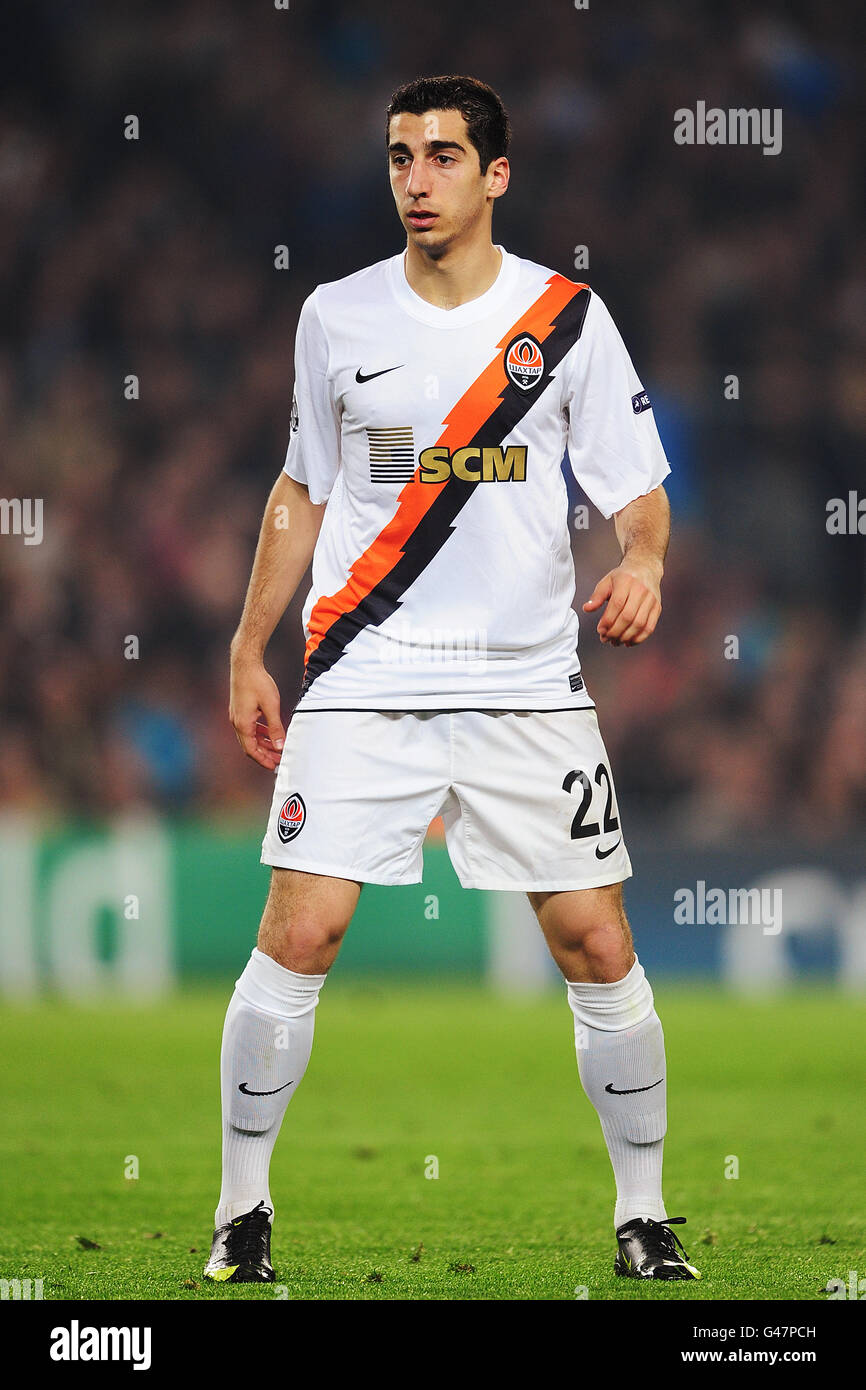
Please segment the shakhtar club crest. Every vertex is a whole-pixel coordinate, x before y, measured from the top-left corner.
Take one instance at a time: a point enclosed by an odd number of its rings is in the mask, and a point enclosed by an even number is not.
[[[287,843],[296,837],[300,832],[305,822],[306,812],[304,803],[300,795],[295,793],[286,798],[280,810],[278,821],[278,834],[281,842]]]
[[[530,391],[540,382],[544,369],[544,361],[540,346],[536,339],[531,334],[522,334],[511,342],[506,350],[504,361],[506,373],[513,384],[523,391]]]

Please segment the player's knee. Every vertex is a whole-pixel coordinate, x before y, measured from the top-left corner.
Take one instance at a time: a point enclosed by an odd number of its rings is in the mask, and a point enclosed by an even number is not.
[[[577,945],[581,949],[597,976],[609,982],[613,982],[624,977],[632,966],[634,956],[630,932],[617,917],[595,923],[581,933]]]
[[[260,926],[257,945],[258,949],[286,968],[302,974],[326,974],[333,963],[346,930],[346,924],[333,918],[311,914],[297,908],[284,916],[269,904]]]
[[[302,914],[293,916],[284,926],[283,935],[284,941],[296,950],[305,954],[310,953],[328,952],[339,946],[346,931],[346,924],[329,919],[309,917]]]

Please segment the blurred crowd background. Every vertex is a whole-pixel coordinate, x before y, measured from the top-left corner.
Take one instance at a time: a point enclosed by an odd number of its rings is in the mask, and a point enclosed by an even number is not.
[[[707,845],[792,835],[821,843],[866,825],[866,644],[863,536],[827,534],[827,501],[866,487],[866,240],[864,236],[864,32],[859,4],[693,3],[486,5],[446,0],[409,9],[345,0],[292,0],[289,10],[235,0],[30,2],[9,16],[0,56],[0,495],[44,498],[43,544],[0,535],[0,807],[100,817],[133,806],[264,821],[272,789],[267,775],[244,759],[228,723],[227,647],[239,615],[264,502],[287,447],[295,319],[312,287],[398,252],[404,242],[387,186],[383,114],[393,88],[421,73],[471,72],[499,90],[514,123],[511,190],[496,210],[494,236],[514,252],[589,282],[607,300],[651,396],[669,458],[674,527],[660,629],[643,648],[609,650],[582,619],[581,659],[611,754],[626,822]],[[783,150],[773,158],[754,146],[685,147],[674,143],[674,110],[707,106],[782,108]],[[274,636],[267,657],[289,715],[301,680],[303,587]],[[592,510],[588,528],[573,531],[579,605],[619,554],[611,526]],[[274,269],[274,246],[289,247],[290,270]],[[128,114],[140,118],[140,139],[123,138]],[[140,659],[124,659],[129,634],[140,638]],[[128,375],[139,377],[140,399],[124,398]],[[574,270],[575,247],[587,246],[590,266]]]

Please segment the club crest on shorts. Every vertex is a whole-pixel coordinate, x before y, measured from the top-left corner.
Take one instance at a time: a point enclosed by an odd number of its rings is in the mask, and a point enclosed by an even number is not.
[[[306,811],[304,802],[299,794],[293,793],[288,796],[280,809],[277,826],[279,838],[283,843],[287,843],[296,837],[302,829],[306,818]]]
[[[524,333],[513,339],[505,350],[504,363],[506,373],[511,382],[522,391],[529,391],[539,384],[544,370],[544,360],[539,343],[532,334]]]

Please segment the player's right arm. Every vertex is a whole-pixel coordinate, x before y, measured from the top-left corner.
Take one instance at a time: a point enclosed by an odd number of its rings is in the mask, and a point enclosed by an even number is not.
[[[263,663],[266,645],[309,565],[320,530],[326,504],[339,470],[341,455],[340,417],[329,373],[329,345],[318,307],[318,290],[305,301],[299,317],[295,349],[295,384],[292,404],[289,443],[284,468],[268,499],[243,613],[231,647],[231,679],[230,718],[245,753],[271,772],[278,765],[285,734],[280,717],[279,692]],[[261,713],[267,727],[257,723]]]
[[[266,505],[242,616],[231,645],[231,686],[229,716],[244,753],[272,772],[278,764],[285,734],[281,720],[279,689],[263,664],[266,645],[308,568],[321,526],[326,504],[313,504],[306,487],[283,472],[275,483]],[[263,717],[266,728],[259,722],[259,715]]]

